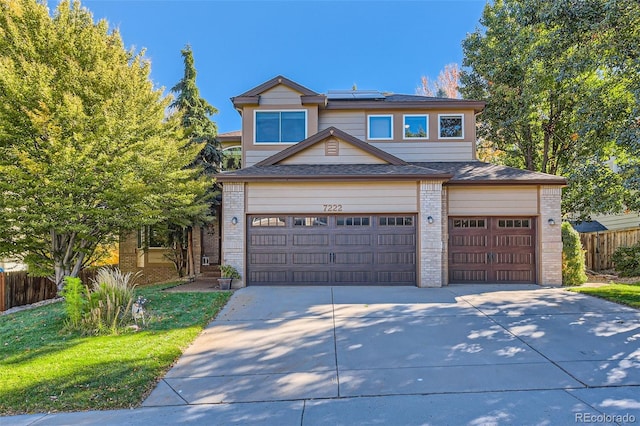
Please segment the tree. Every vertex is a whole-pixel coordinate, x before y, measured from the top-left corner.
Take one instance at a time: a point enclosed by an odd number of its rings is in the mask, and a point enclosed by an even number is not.
[[[184,77],[170,90],[177,95],[175,101],[170,105],[181,114],[182,125],[191,144],[204,145],[201,151],[193,161],[193,165],[202,165],[204,173],[211,176],[219,172],[223,157],[219,141],[216,139],[217,133],[217,127],[210,117],[217,113],[217,109],[200,96],[199,90],[196,84],[196,77],[197,73],[195,68],[192,48],[188,45],[181,51],[184,61]]]
[[[64,276],[76,276],[82,267],[89,263],[97,245],[115,240],[118,233],[161,221],[207,210],[208,205],[198,202],[206,190],[207,182],[197,179],[198,170],[185,167],[202,147],[185,143],[177,117],[165,117],[169,101],[149,80],[150,65],[141,54],[126,50],[117,31],[109,31],[107,21],[93,22],[93,15],[78,2],[60,1],[52,17],[44,4],[31,0],[0,0],[0,188],[0,254],[24,255],[32,274],[53,275],[58,288],[62,290]]]
[[[177,96],[171,106],[180,117],[182,127],[188,140],[188,144],[202,147],[188,167],[199,167],[211,183],[205,200],[215,204],[215,195],[220,191],[219,187],[212,178],[220,171],[223,160],[223,156],[220,143],[217,139],[217,127],[210,117],[217,113],[217,109],[201,97],[196,82],[197,71],[195,67],[192,49],[188,44],[181,52],[184,62],[184,77],[170,90]],[[211,219],[209,215],[198,215],[186,217],[180,217],[178,222],[172,220],[167,224],[166,235],[168,246],[173,248],[169,255],[170,259],[174,264],[179,275],[190,275],[194,273],[193,237],[192,232],[194,226],[206,223]]]
[[[416,93],[420,95],[433,97],[456,98],[460,98],[459,87],[461,71],[457,63],[453,63],[445,66],[443,70],[441,70],[435,82],[429,80],[429,77],[425,76],[421,76],[421,85],[417,88]]]
[[[563,198],[563,210],[584,218],[593,213],[621,211],[624,205],[640,207],[634,194],[640,186],[633,179],[640,152],[638,141],[639,91],[638,32],[640,28],[640,5],[630,0],[562,0],[551,2],[527,0],[498,0],[486,6],[480,22],[482,26],[463,41],[465,71],[461,75],[463,97],[487,100],[487,107],[480,117],[479,134],[493,150],[504,153],[503,162],[507,165],[568,176],[569,185]],[[622,170],[617,179],[610,179],[612,173],[606,162],[614,157]],[[606,187],[583,184],[588,182],[607,182]]]

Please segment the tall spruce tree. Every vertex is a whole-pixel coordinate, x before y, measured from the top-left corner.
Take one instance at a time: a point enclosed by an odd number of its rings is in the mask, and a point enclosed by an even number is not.
[[[170,105],[180,119],[182,127],[190,145],[202,147],[187,167],[200,169],[203,175],[210,183],[206,199],[211,205],[210,213],[214,212],[213,206],[216,202],[216,195],[219,191],[219,187],[215,182],[214,177],[220,170],[223,157],[217,135],[217,127],[211,116],[217,113],[217,109],[201,97],[196,82],[197,72],[194,65],[193,51],[188,44],[181,52],[184,60],[184,76],[170,91],[176,95],[175,101]],[[173,248],[169,257],[174,264],[179,275],[193,275],[195,271],[195,258],[193,250],[193,226],[203,225],[210,221],[211,215],[201,216],[181,217],[167,222],[165,230],[166,234],[167,246]]]
[[[125,49],[119,34],[110,30],[107,21],[94,22],[91,13],[78,2],[60,1],[52,17],[44,4],[34,0],[0,0],[0,218],[0,254],[24,256],[32,273],[53,276],[60,290],[66,276],[75,276],[90,260],[98,244],[116,240],[119,234],[173,218],[202,215],[209,207],[201,201],[210,183],[199,177],[199,169],[186,167],[202,148],[198,144],[187,145],[176,117],[165,117],[169,101],[149,80],[150,65],[140,53]]]
[[[188,45],[181,51],[184,61],[184,77],[170,90],[177,96],[171,107],[176,109],[181,115],[182,125],[191,143],[198,145],[203,144],[203,148],[193,161],[192,165],[202,166],[203,172],[210,177],[219,172],[222,159],[220,144],[217,138],[217,127],[210,117],[218,112],[216,108],[200,97],[200,93],[196,83],[196,77],[197,73],[194,64],[192,48]]]

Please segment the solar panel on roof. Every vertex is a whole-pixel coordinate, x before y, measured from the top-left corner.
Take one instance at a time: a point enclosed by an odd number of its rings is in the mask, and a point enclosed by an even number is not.
[[[342,99],[384,99],[385,95],[379,91],[373,90],[329,90],[327,94],[327,98],[335,100]]]

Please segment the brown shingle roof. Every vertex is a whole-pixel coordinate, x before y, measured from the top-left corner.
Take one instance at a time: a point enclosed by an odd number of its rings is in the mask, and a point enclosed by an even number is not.
[[[261,166],[255,165],[241,170],[226,172],[217,175],[217,180],[221,182],[268,181],[317,181],[322,180],[327,181],[349,181],[358,180],[362,181],[383,180],[406,180],[439,179],[446,180],[450,178],[452,174],[432,169],[409,164],[404,165],[384,164],[337,164],[333,165],[271,165]]]
[[[256,165],[240,170],[221,173],[217,177],[220,182],[269,181],[320,181],[340,181],[405,180],[442,179],[448,185],[566,185],[566,179],[563,177],[476,161],[466,162],[424,162],[403,164],[347,164],[325,165]]]
[[[484,109],[485,105],[484,101],[445,98],[429,97],[416,95],[392,94],[380,99],[329,99],[326,106],[323,108],[332,110],[355,109],[388,109],[386,110],[413,108],[424,110],[439,109],[472,109],[476,112],[480,112]]]
[[[525,184],[523,185],[533,184],[566,185],[566,180],[564,177],[499,165],[478,161],[469,161],[465,162],[428,162],[410,163],[422,167],[427,167],[454,175],[447,183],[448,185],[457,184],[462,184],[466,185],[473,184]]]

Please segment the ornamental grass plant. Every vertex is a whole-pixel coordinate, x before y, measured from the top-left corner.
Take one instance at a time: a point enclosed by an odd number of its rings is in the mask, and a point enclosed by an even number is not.
[[[86,335],[117,334],[132,322],[132,315],[131,310],[134,300],[135,280],[139,274],[124,273],[117,268],[100,268],[92,282],[91,286],[82,284],[78,278],[67,278],[65,288],[62,294],[65,299],[65,310],[67,314],[66,328],[79,331]]]

